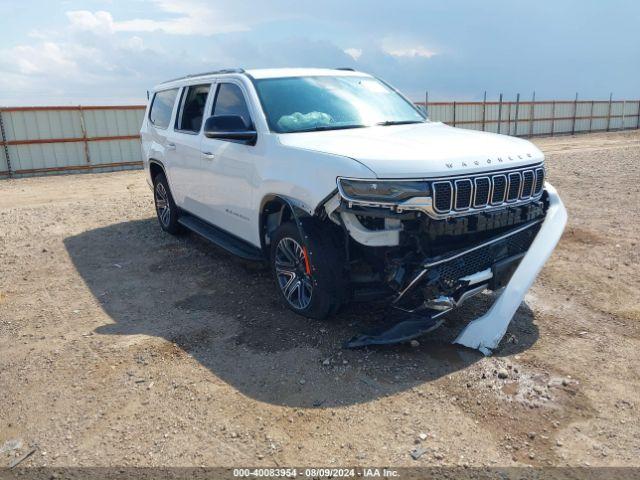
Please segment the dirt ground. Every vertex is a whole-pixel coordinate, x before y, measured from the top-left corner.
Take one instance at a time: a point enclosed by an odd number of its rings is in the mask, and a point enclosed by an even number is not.
[[[521,306],[496,354],[490,358],[449,343],[464,323],[490,305],[490,296],[480,297],[449,317],[446,326],[420,339],[419,347],[406,345],[351,351],[342,350],[340,343],[379,319],[382,311],[366,304],[353,305],[329,322],[313,322],[294,315],[279,304],[267,269],[235,258],[191,234],[176,238],[163,233],[156,223],[150,191],[141,171],[0,180],[0,452],[0,467],[35,447],[37,451],[21,464],[32,466],[248,466],[462,465],[485,466],[544,465],[640,466],[640,135],[639,131],[539,139],[534,142],[546,153],[550,180],[558,189],[569,211],[569,223],[561,243]],[[415,461],[410,454],[418,447],[425,453]]]

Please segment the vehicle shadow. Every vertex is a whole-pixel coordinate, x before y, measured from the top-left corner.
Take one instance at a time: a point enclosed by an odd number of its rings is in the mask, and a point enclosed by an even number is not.
[[[155,218],[111,225],[66,238],[64,242],[71,259],[88,288],[114,323],[98,327],[94,333],[105,335],[147,335],[167,339],[168,346],[192,357],[216,376],[249,397],[279,405],[307,407],[322,407],[360,403],[408,389],[465,368],[482,358],[478,352],[450,344],[467,320],[487,309],[492,300],[488,295],[477,297],[460,310],[451,314],[443,327],[421,338],[419,346],[399,345],[353,350],[341,349],[345,340],[384,321],[384,308],[374,305],[353,303],[328,322],[311,321],[294,314],[281,305],[268,269],[263,265],[243,262],[192,234],[173,237],[159,230]],[[531,309],[524,304],[517,313],[496,355],[510,355],[529,348],[539,338]]]

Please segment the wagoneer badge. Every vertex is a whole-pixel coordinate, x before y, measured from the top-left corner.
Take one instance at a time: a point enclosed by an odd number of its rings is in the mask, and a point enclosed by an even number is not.
[[[496,161],[499,163],[503,163],[504,161],[502,157],[496,157],[495,159],[487,158],[485,163],[489,165]],[[445,163],[446,167],[450,169],[454,168],[454,163]],[[459,167],[467,167],[468,163],[465,161],[461,161]],[[476,160],[472,162],[476,166],[480,166],[480,160]],[[508,156],[507,159],[510,161],[515,161],[516,158],[512,156]],[[532,158],[532,153],[526,153],[527,158]],[[523,159],[523,155],[517,155],[517,159],[522,159]]]

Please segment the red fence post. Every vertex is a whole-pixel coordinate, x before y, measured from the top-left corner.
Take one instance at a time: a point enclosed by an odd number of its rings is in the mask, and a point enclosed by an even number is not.
[[[529,137],[533,137],[533,126],[535,118],[535,90],[532,95],[532,101],[530,107],[530,114],[529,133]]]
[[[575,129],[577,110],[578,94],[576,91],[576,96],[575,96],[573,113],[572,126],[572,135],[576,134],[575,133]]]
[[[498,118],[498,126],[497,133],[500,134],[501,130],[501,125],[502,105],[502,101],[503,97],[502,93],[500,93],[499,98]]]
[[[80,119],[80,123],[82,134],[84,141],[85,159],[87,164],[90,164],[89,145],[88,146],[87,134],[84,115],[82,106],[79,106]]]
[[[429,95],[428,91],[426,91],[425,98],[425,113],[427,117],[429,116],[428,109],[429,99]]]
[[[486,92],[485,90],[483,98],[482,113],[482,131],[485,131],[486,115]],[[640,102],[639,105],[640,107]]]
[[[7,173],[9,177],[12,177],[12,171],[10,157],[9,152],[6,135],[4,125],[2,113],[2,109],[0,109],[0,139],[3,146],[4,151],[7,164]]]
[[[515,114],[514,125],[514,135],[518,137],[518,121],[519,111],[520,95],[521,94],[517,93],[516,102]]]
[[[609,132],[610,130],[611,113],[612,105],[612,93],[610,93],[610,96],[608,106],[607,122],[607,126],[606,131]]]

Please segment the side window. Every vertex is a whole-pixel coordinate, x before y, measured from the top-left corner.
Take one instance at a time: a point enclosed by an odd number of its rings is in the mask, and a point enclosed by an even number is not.
[[[173,89],[157,92],[154,97],[149,115],[149,119],[154,126],[165,129],[169,126],[172,112],[177,94],[179,89]]]
[[[213,110],[213,116],[226,115],[234,115],[241,116],[247,126],[252,126],[251,116],[250,116],[244,96],[241,90],[237,85],[230,83],[221,83],[218,88],[218,89]]]
[[[210,84],[198,85],[187,87],[183,94],[182,108],[178,117],[176,126],[177,130],[192,132],[199,132],[202,124],[205,105],[210,88]]]

